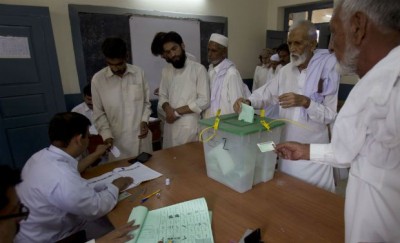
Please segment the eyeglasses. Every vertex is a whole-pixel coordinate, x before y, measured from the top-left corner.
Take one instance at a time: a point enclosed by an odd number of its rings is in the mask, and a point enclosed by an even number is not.
[[[20,205],[19,212],[15,214],[11,214],[0,216],[0,220],[4,220],[12,218],[23,218],[21,219],[25,220],[27,219],[30,212],[28,208],[24,205],[21,203]]]

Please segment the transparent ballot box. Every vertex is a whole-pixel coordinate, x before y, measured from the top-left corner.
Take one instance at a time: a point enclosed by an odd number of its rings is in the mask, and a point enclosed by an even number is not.
[[[215,117],[204,119],[199,121],[201,131],[203,131],[202,136],[206,163],[207,175],[211,178],[241,193],[251,189],[253,185],[261,182],[265,182],[273,178],[276,162],[276,155],[273,151],[262,153],[258,148],[257,143],[272,141],[275,143],[279,143],[282,128],[284,124],[282,121],[271,122],[269,131],[259,122],[264,119],[268,124],[273,120],[256,116],[255,115],[253,124],[242,121],[238,121],[238,114],[228,114],[220,116],[220,121],[217,131],[212,128],[215,121]]]

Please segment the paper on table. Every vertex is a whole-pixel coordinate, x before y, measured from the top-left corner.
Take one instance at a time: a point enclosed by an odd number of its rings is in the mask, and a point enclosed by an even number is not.
[[[128,221],[135,219],[135,223],[140,224],[140,228],[132,232],[134,238],[128,242],[130,243],[139,242],[151,243],[161,241],[166,242],[171,239],[174,242],[193,242],[214,243],[211,228],[210,214],[207,207],[207,204],[204,198],[199,198],[158,209],[149,211],[145,207],[141,206],[135,207],[130,214]]]
[[[254,108],[244,103],[242,103],[241,106],[241,113],[239,115],[238,120],[242,120],[249,123],[253,123],[254,119],[254,115],[255,113]]]
[[[112,183],[112,181],[120,177],[131,177],[135,180],[129,187],[124,190],[126,190],[134,187],[145,181],[151,180],[159,177],[163,174],[153,170],[139,162],[136,162],[130,166],[124,167],[115,168],[112,172],[108,172],[100,176],[93,178],[89,179],[88,182],[89,186],[93,187],[98,191],[105,186]]]

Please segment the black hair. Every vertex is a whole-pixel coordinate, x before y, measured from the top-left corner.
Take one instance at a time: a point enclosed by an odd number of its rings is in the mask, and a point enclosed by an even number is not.
[[[151,51],[154,56],[157,56],[162,54],[163,53],[163,49],[161,44],[163,37],[167,34],[164,32],[158,32],[154,37],[152,42],[151,45]]]
[[[111,38],[106,38],[102,45],[102,51],[105,57],[108,58],[118,58],[125,59],[127,56],[127,47],[126,42],[122,39],[118,37],[109,37]]]
[[[88,96],[90,97],[92,96],[91,89],[91,85],[90,83],[88,84],[84,87],[83,92],[84,96]]]
[[[177,32],[171,31],[167,33],[161,38],[160,44],[160,48],[163,50],[163,45],[169,42],[173,42],[179,45],[183,44],[183,42],[182,38]]]
[[[0,165],[0,209],[2,209],[6,207],[9,202],[9,198],[7,196],[7,191],[10,187],[14,187],[16,185],[21,182],[20,173],[20,172],[21,171],[12,169],[7,165]]]
[[[88,126],[92,125],[91,124],[90,120],[83,115],[75,112],[64,112],[57,114],[51,119],[48,132],[51,143],[58,141],[63,143],[63,147],[67,147],[73,137],[77,135],[81,135],[85,137],[87,133]]]
[[[276,48],[276,52],[279,53],[281,51],[287,51],[285,52],[290,53],[288,44],[286,43],[284,43],[282,44]]]

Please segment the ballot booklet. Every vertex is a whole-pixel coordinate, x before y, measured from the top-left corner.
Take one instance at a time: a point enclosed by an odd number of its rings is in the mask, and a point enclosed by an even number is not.
[[[146,207],[140,206],[134,207],[127,222],[135,220],[135,224],[140,224],[139,228],[133,231],[134,238],[128,242],[131,243],[167,243],[171,242],[176,243],[214,243],[211,227],[211,215],[208,210],[205,198],[196,199],[180,203],[154,210],[149,211]]]

